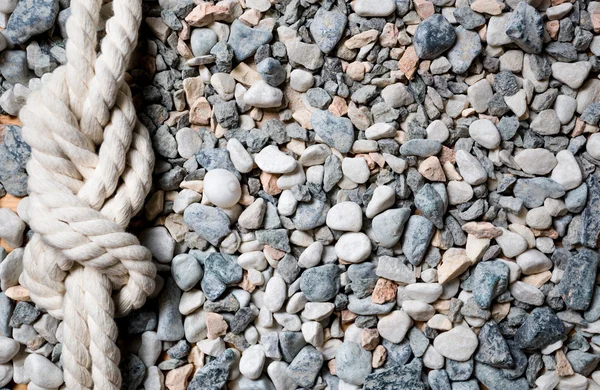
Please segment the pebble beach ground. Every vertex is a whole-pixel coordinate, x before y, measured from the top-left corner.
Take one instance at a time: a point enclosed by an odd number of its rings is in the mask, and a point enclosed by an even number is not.
[[[600,390],[600,287],[596,289],[600,219],[600,2],[581,0],[337,0],[223,0],[217,3],[195,0],[143,1],[144,16],[139,41],[127,74],[140,120],[150,131],[156,156],[154,182],[144,209],[130,227],[150,250],[158,271],[156,289],[144,307],[119,320],[123,389],[174,390],[287,390],[291,389],[368,390]],[[17,116],[29,93],[41,85],[43,76],[65,63],[66,21],[70,14],[70,0],[0,0],[0,136],[0,206],[0,223],[0,337],[0,388],[58,389],[64,386],[61,364],[62,323],[34,304],[20,282],[24,247],[33,233],[27,226],[27,162],[31,148],[23,141]],[[104,2],[101,19],[111,16],[111,2]]]

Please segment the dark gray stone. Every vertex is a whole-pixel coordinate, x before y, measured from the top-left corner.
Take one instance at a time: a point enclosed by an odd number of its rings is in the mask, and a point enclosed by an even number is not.
[[[306,96],[310,105],[317,108],[322,109],[326,109],[330,104],[332,100],[331,96],[329,94],[325,89],[321,88],[311,88],[306,92]]]
[[[335,116],[328,111],[319,110],[314,112],[311,117],[311,124],[315,131],[329,146],[333,147],[342,153],[348,153],[353,145],[354,139],[354,128],[352,122],[347,118]]]
[[[300,288],[308,300],[312,302],[324,302],[329,301],[335,297],[339,291],[340,287],[340,280],[339,278],[340,270],[335,264],[328,264],[308,269],[303,272],[300,278]]]
[[[215,359],[212,360],[196,371],[194,376],[187,389],[190,390],[220,390],[225,387],[229,373],[236,359],[236,355],[233,349],[227,349]]]
[[[439,194],[431,184],[426,183],[415,196],[414,201],[415,205],[422,215],[431,221],[438,229],[442,229],[444,226],[444,222],[443,218],[445,209],[445,203]]]
[[[267,43],[272,39],[272,35],[271,31],[258,28],[252,28],[246,25],[237,19],[231,24],[229,38],[227,43],[232,48],[237,61],[242,61],[253,55],[260,46]]]
[[[498,368],[508,368],[512,367],[514,363],[507,342],[501,334],[495,321],[487,321],[480,330],[478,335],[479,345],[477,353],[475,355],[475,360]]]
[[[508,265],[501,261],[489,261],[485,262],[480,262],[475,269],[473,279],[473,297],[478,306],[484,309],[488,309],[491,305],[493,300],[507,290],[508,286],[510,269],[509,269]]]
[[[34,305],[28,302],[20,301],[16,305],[9,323],[10,327],[17,328],[24,324],[27,325],[31,325],[41,314],[40,310]]]
[[[512,13],[510,17],[505,31],[508,37],[522,49],[528,53],[538,54],[542,52],[544,33],[544,26],[542,18],[535,8],[531,6],[526,2],[520,2],[517,7]]]
[[[594,251],[583,248],[579,253],[568,260],[567,265],[562,278],[557,288],[566,306],[572,310],[585,310],[590,306],[595,286],[595,282],[600,256]]]
[[[430,242],[435,232],[435,227],[433,223],[426,218],[418,215],[414,215],[409,218],[404,235],[402,246],[403,253],[411,264],[416,265],[420,264],[428,248]]]
[[[313,198],[310,202],[302,202],[298,204],[296,211],[292,219],[296,229],[304,231],[314,229],[324,224],[329,210],[330,208],[328,203],[321,200]]]
[[[431,370],[428,375],[428,382],[431,390],[452,390],[450,381],[447,374],[445,370]],[[467,7],[462,7],[465,8]]]
[[[121,389],[126,390],[136,390],[141,384],[144,378],[146,372],[146,368],[144,364],[140,358],[132,353],[127,353],[120,363],[119,366],[121,373],[122,380]]]
[[[309,388],[314,385],[316,379],[323,365],[323,355],[312,346],[305,346],[296,356],[290,365],[286,369],[287,376],[294,380],[298,386],[305,388]]]
[[[580,240],[582,244],[590,248],[598,248],[598,238],[600,234],[600,180],[593,174],[588,176],[586,181],[588,189],[587,204],[581,215],[582,219],[582,226],[586,227],[580,231]]]
[[[205,275],[201,283],[202,289],[209,300],[214,301],[220,297],[226,289],[228,284],[234,284],[240,282],[243,276],[243,270],[237,263],[237,257],[222,253],[210,253],[204,261],[204,265]]]
[[[473,359],[468,360],[464,362],[460,362],[450,359],[446,359],[445,369],[448,374],[449,378],[453,381],[464,381],[468,380],[471,376],[473,372],[474,367],[474,363]]]
[[[315,42],[323,53],[328,53],[333,50],[343,35],[347,22],[347,17],[338,8],[334,8],[328,11],[325,7],[320,7],[316,13],[310,25],[310,31]]]
[[[282,84],[286,79],[287,74],[285,70],[279,61],[273,58],[269,57],[263,60],[258,64],[256,69],[260,74],[265,81],[270,85],[276,87]]]
[[[249,307],[241,307],[235,314],[233,318],[229,323],[229,327],[232,332],[236,334],[242,334],[244,331],[252,322],[256,317],[256,315],[253,310]]]
[[[279,343],[281,350],[281,354],[285,362],[291,363],[298,354],[304,347],[307,344],[301,332],[279,332]]]
[[[239,123],[239,117],[236,106],[236,102],[233,100],[231,101],[218,103],[213,105],[213,114],[219,125],[226,129],[230,129],[237,128]],[[228,158],[228,152],[227,155]]]
[[[415,390],[424,390],[427,388],[421,379],[421,375],[423,366],[421,359],[416,358],[409,364],[395,366],[369,375],[366,377],[363,390],[383,390],[392,389]]]
[[[456,38],[453,26],[447,21],[445,17],[440,14],[434,14],[418,24],[413,39],[414,48],[418,57],[422,59],[435,59],[452,46]]]
[[[230,221],[226,214],[221,209],[194,203],[187,207],[184,212],[184,222],[203,238],[213,245],[217,246],[224,237],[231,232],[229,226]]]
[[[204,149],[196,154],[196,159],[198,163],[209,171],[215,169],[225,169],[233,173],[240,181],[241,175],[237,170],[231,161],[229,155],[229,153],[226,149],[216,148],[214,149]]]
[[[441,144],[438,140],[418,139],[411,139],[404,143],[400,148],[400,153],[405,156],[429,157],[430,156],[437,155],[441,150]]]
[[[522,349],[539,350],[562,339],[565,331],[563,323],[554,313],[549,307],[540,307],[534,309],[516,332],[514,339],[518,347]]]
[[[259,243],[266,244],[276,249],[286,252],[290,252],[289,238],[286,229],[270,229],[268,230],[259,230],[255,231],[256,238]]]
[[[399,365],[403,365],[407,363],[412,356],[411,348],[408,340],[405,339],[399,343],[393,343],[387,340],[383,339],[381,345],[385,348],[387,353],[387,357],[383,367],[388,368]]]
[[[504,377],[501,369],[498,369],[482,363],[476,362],[475,365],[475,375],[478,380],[490,390],[528,390],[529,386],[526,379],[522,378],[515,380],[509,380]]]

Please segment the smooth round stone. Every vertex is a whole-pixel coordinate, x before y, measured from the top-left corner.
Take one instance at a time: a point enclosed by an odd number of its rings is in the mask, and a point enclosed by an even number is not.
[[[246,349],[242,354],[239,364],[239,369],[241,374],[246,377],[254,380],[259,378],[262,372],[264,365],[266,359],[265,352],[262,345],[253,345]]]
[[[313,86],[314,82],[314,76],[309,72],[304,70],[298,69],[294,69],[290,74],[290,86],[295,90],[299,92],[305,92]]]
[[[18,342],[14,340],[7,337],[0,336],[0,364],[4,364],[9,362],[19,351],[20,346]]]
[[[441,295],[443,291],[443,287],[438,283],[414,283],[416,284],[411,284],[405,287],[405,291],[412,300],[417,300],[426,303],[432,303],[436,301]]]
[[[271,86],[263,80],[259,80],[252,85],[245,93],[243,99],[244,103],[251,106],[261,108],[273,108],[278,107],[281,105],[283,98],[283,92],[279,89]]]
[[[166,228],[162,226],[158,226],[143,230],[140,235],[140,243],[149,249],[155,259],[161,263],[170,263],[172,260],[175,246],[175,242]]]
[[[500,247],[504,255],[509,258],[513,258],[522,253],[528,248],[528,244],[524,237],[519,234],[509,231],[503,228],[503,233],[501,236],[495,237],[496,242]]]
[[[529,226],[536,229],[544,230],[550,228],[552,225],[552,218],[546,209],[542,206],[543,207],[534,208],[528,211],[526,217],[526,221]]]
[[[174,257],[171,266],[171,272],[176,283],[181,290],[186,291],[190,290],[199,282],[203,275],[203,271],[197,259],[189,254],[182,253]]]
[[[230,138],[227,143],[227,151],[229,152],[229,156],[235,168],[241,173],[247,173],[251,171],[254,165],[254,161],[251,155],[244,147],[238,139],[234,138]]]
[[[405,337],[407,332],[412,326],[413,322],[410,316],[404,310],[396,310],[385,316],[380,318],[377,324],[377,330],[382,338],[393,343],[400,343]]]
[[[276,275],[271,278],[267,284],[263,298],[264,305],[269,311],[273,313],[278,311],[282,308],[285,301],[287,297],[287,287],[285,281],[280,276]]]
[[[567,150],[562,150],[556,154],[557,165],[554,168],[551,175],[551,179],[561,184],[566,191],[576,188],[582,183],[583,179],[580,167],[571,151]]]
[[[0,364],[0,387],[3,387],[10,383],[13,378],[13,364],[9,363],[5,363],[7,364]]]
[[[177,132],[175,136],[177,143],[177,147],[179,155],[184,158],[188,159],[194,157],[195,155],[200,149],[202,145],[202,140],[200,136],[197,131],[187,127],[181,129]]]
[[[553,153],[546,149],[540,148],[534,148],[532,149],[526,149],[518,153],[514,158],[515,161],[525,173],[536,175],[546,175],[559,163]]]
[[[416,300],[405,300],[402,304],[402,308],[413,320],[418,321],[428,321],[435,313],[435,309],[430,305],[424,302]]]
[[[204,178],[204,196],[214,205],[221,208],[230,208],[237,204],[241,196],[241,187],[239,182],[235,175],[229,171],[224,169],[214,169],[207,172]]]
[[[477,185],[485,183],[487,179],[487,172],[476,157],[467,152],[463,150],[458,150],[455,156],[458,167],[461,175],[466,182],[471,185]]]
[[[517,256],[516,259],[517,264],[521,267],[521,272],[526,275],[536,274],[551,269],[553,264],[551,260],[543,253],[538,250],[534,249],[530,249]]]
[[[586,150],[589,155],[595,159],[600,160],[600,133],[595,133],[588,137],[586,146]]]
[[[449,131],[446,125],[440,120],[435,120],[430,123],[426,130],[427,134],[427,139],[431,139],[436,140],[442,143],[448,139],[449,135]]]
[[[303,166],[308,166],[321,165],[325,163],[327,157],[331,155],[331,149],[327,145],[321,144],[318,144],[307,147],[302,153],[298,161]]]
[[[261,150],[255,157],[255,161],[259,168],[265,172],[282,174],[294,171],[298,164],[294,158],[280,151],[277,146],[271,145]]]
[[[303,251],[299,257],[298,262],[298,266],[305,268],[310,268],[316,266],[320,262],[323,251],[323,245],[320,241],[316,241],[311,244]]]
[[[30,354],[25,360],[25,369],[28,373],[31,381],[37,386],[49,388],[58,388],[64,383],[62,370],[45,357],[37,354]]]
[[[359,263],[365,260],[369,257],[372,248],[370,239],[363,233],[344,233],[338,240],[335,246],[335,253],[340,259],[350,263]]]
[[[534,286],[520,281],[516,281],[510,285],[509,290],[511,294],[516,300],[532,305],[536,306],[540,306],[544,304],[545,297],[542,291],[541,291]]]
[[[450,205],[456,205],[468,202],[472,198],[474,193],[472,188],[470,184],[465,181],[450,181],[447,186],[448,201]]]
[[[408,89],[407,86],[401,83],[397,83],[386,86],[381,92],[381,96],[387,104],[394,108],[398,108],[404,106],[410,105],[414,102],[414,98],[411,93]]]
[[[390,124],[386,123],[376,123],[365,130],[365,137],[370,140],[378,140],[384,138],[391,138],[395,137],[396,133],[396,129]]]
[[[392,0],[357,0],[354,5],[354,10],[357,15],[364,17],[385,17],[393,13],[396,9],[396,3]]]
[[[469,135],[479,144],[484,147],[488,149],[493,149],[497,148],[500,144],[501,140],[500,134],[498,130],[494,124],[489,120],[485,119],[481,119],[473,122],[469,127]]]
[[[559,119],[561,124],[567,124],[572,118],[575,112],[577,106],[577,102],[575,98],[565,95],[558,95],[553,107]]]
[[[355,158],[344,158],[342,161],[342,170],[345,176],[353,182],[359,184],[364,183],[368,181],[370,175],[370,171],[368,167],[367,163],[365,159],[361,157],[357,157]]]
[[[216,45],[218,38],[216,33],[210,29],[206,28],[197,28],[192,31],[190,38],[191,49],[193,54],[197,57],[209,54],[214,45]]]
[[[456,38],[455,30],[442,14],[434,14],[418,24],[413,40],[415,52],[420,59],[435,59],[444,52],[452,47]]]
[[[474,332],[468,326],[458,326],[444,333],[442,333],[435,338],[433,344],[434,348],[443,356],[449,359],[461,362],[469,360],[477,348],[478,344],[478,339]]]
[[[326,220],[326,223],[328,227],[335,230],[355,232],[359,232],[362,227],[362,208],[357,204],[350,201],[344,201],[346,202],[341,202],[333,206],[328,212]]]

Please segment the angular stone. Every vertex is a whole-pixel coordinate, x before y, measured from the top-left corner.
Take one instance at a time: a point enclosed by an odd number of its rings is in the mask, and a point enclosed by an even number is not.
[[[347,17],[336,8],[334,8],[328,11],[324,7],[320,7],[316,13],[310,27],[310,31],[316,43],[323,53],[329,53],[338,43],[342,36],[347,23]]]
[[[515,334],[514,339],[520,349],[526,349],[537,350],[542,349],[562,339],[565,331],[563,323],[549,307],[540,307],[533,310],[520,327]]]
[[[509,274],[510,270],[506,263],[499,261],[489,261],[479,263],[475,269],[473,283],[473,297],[478,305],[483,309],[487,309],[491,306],[492,300],[507,290],[509,279]]]
[[[252,28],[246,25],[241,21],[236,19],[231,25],[228,43],[232,48],[236,58],[240,62],[253,55],[260,46],[269,42],[272,38],[272,34],[269,30],[257,28]]]
[[[433,223],[426,218],[418,215],[414,215],[409,218],[404,234],[402,249],[409,262],[414,265],[419,265],[424,257],[434,233],[435,233],[435,227]]]
[[[479,341],[479,348],[475,356],[476,361],[487,364],[494,367],[501,368],[509,368],[513,366],[513,359],[508,344],[500,332],[497,324],[493,321],[487,321],[480,330],[478,337]]]
[[[583,248],[579,253],[568,260],[563,276],[558,286],[558,290],[567,307],[572,310],[586,310],[591,304],[595,286],[595,282],[600,256],[594,251]]]
[[[413,42],[417,56],[422,59],[435,59],[452,46],[456,37],[453,26],[440,14],[434,14],[420,23],[418,25],[414,35]]]
[[[544,33],[544,26],[542,18],[536,9],[526,2],[520,2],[515,10],[511,15],[508,23],[506,27],[506,35],[522,49],[528,53],[538,54],[542,52]]]
[[[312,113],[311,120],[311,124],[318,136],[322,138],[326,143],[337,150],[342,153],[348,153],[350,150],[354,141],[354,128],[350,119],[341,117],[336,117],[328,111],[319,110]]]

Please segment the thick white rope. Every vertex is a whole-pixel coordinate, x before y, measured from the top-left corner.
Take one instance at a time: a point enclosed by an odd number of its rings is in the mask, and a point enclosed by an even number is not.
[[[119,389],[121,384],[119,368],[120,352],[116,344],[118,332],[114,318],[141,306],[154,288],[155,269],[149,251],[138,243],[137,238],[125,231],[132,216],[138,213],[150,188],[154,157],[148,130],[137,120],[129,88],[123,80],[127,63],[136,44],[141,15],[141,0],[113,0],[114,15],[106,22],[106,35],[101,44],[101,55],[96,54],[97,39],[96,34],[102,0],[73,0],[71,4],[72,15],[68,20],[67,64],[42,78],[42,88],[32,93],[20,114],[23,125],[23,137],[33,150],[28,165],[30,199],[28,212],[30,226],[35,233],[25,250],[21,283],[29,289],[32,300],[52,315],[65,321],[62,359],[66,386],[70,389]]]

